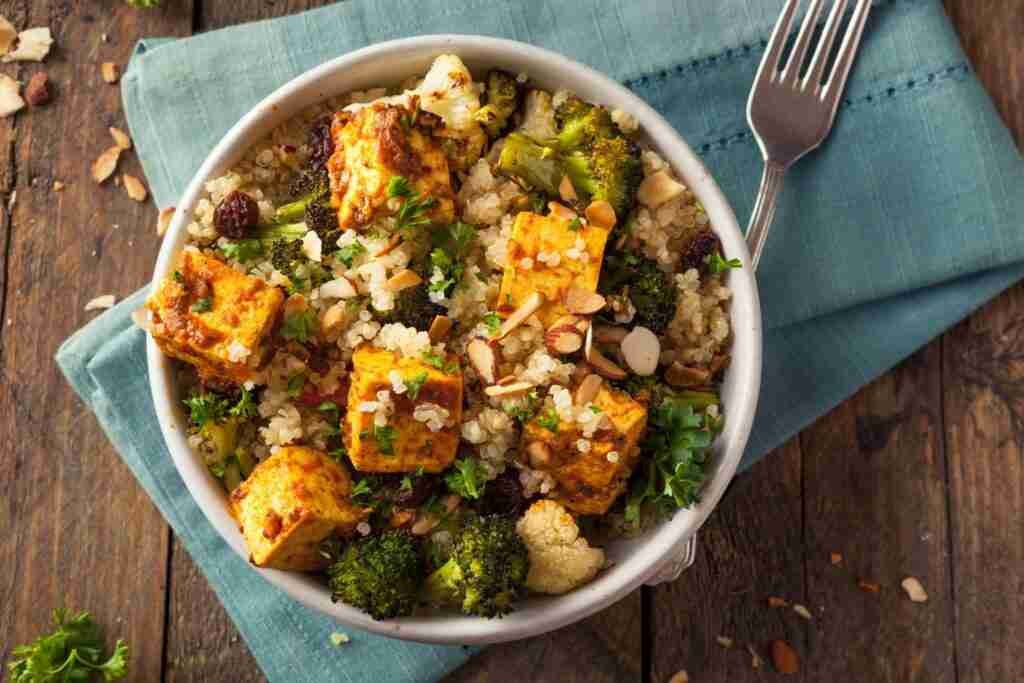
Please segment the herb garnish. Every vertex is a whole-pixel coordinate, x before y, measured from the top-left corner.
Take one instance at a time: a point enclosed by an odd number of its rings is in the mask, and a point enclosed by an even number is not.
[[[739,258],[725,260],[720,253],[716,251],[706,256],[704,262],[708,265],[710,274],[718,274],[734,268],[741,268],[742,264]]]
[[[366,247],[358,240],[339,249],[335,254],[335,258],[341,261],[347,267],[351,267],[355,258],[367,251]]]
[[[219,246],[220,251],[229,259],[244,263],[251,261],[263,255],[264,251],[263,243],[257,239],[242,239],[228,242]]]
[[[500,329],[502,321],[499,315],[494,312],[488,312],[481,318],[481,322],[487,327],[490,337],[496,335]]]
[[[446,374],[453,374],[458,371],[458,364],[454,362],[448,362],[445,357],[432,351],[424,351],[422,355],[422,360],[428,365],[440,370]]]
[[[412,400],[416,400],[423,386],[428,378],[428,373],[425,371],[422,372],[413,377],[403,379],[404,383],[407,389],[407,393]]]
[[[294,313],[286,317],[281,329],[281,336],[286,339],[301,342],[305,342],[316,333],[318,326],[316,315],[310,308],[302,311]]]
[[[406,178],[402,176],[393,176],[389,182],[387,190],[389,198],[400,198],[404,200],[401,206],[395,215],[396,221],[396,230],[401,231],[413,231],[426,226],[432,221],[425,214],[437,202],[434,198],[416,193]]]
[[[213,307],[212,297],[205,297],[197,300],[191,305],[191,310],[196,313],[205,313],[211,311]]]
[[[483,493],[486,483],[484,470],[477,459],[467,457],[456,461],[452,469],[445,476],[445,483],[451,491],[467,499],[478,499]]]
[[[558,433],[560,419],[555,409],[551,408],[536,417],[536,421],[538,425],[552,432]]]
[[[119,638],[110,657],[105,658],[103,652],[103,641],[99,626],[94,621],[89,613],[84,611],[75,614],[64,608],[57,608],[53,613],[54,631],[38,638],[30,644],[15,647],[7,666],[11,683],[35,683],[87,681],[101,674],[106,682],[126,677],[128,671],[129,651],[127,644]]]

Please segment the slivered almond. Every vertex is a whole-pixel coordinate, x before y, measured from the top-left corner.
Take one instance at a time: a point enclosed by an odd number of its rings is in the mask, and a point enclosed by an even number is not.
[[[633,372],[641,376],[650,376],[656,371],[661,351],[661,346],[658,337],[648,328],[641,326],[637,326],[623,339],[620,345],[624,360]]]
[[[114,127],[109,127],[108,129],[116,145],[123,150],[127,150],[132,148],[132,142],[130,137],[125,132],[118,128]]]
[[[467,348],[467,354],[469,359],[477,373],[484,382],[490,385],[495,382],[497,370],[497,362],[494,350],[487,341],[480,338],[475,338],[468,343]]]
[[[622,327],[606,325],[598,325],[594,327],[594,340],[600,343],[620,344],[627,335],[628,330]]]
[[[408,288],[413,287],[421,283],[422,279],[416,272],[410,269],[403,269],[387,280],[385,287],[390,291],[396,293]]]
[[[109,84],[114,84],[120,79],[120,67],[116,64],[112,62],[103,62],[100,67],[101,75],[104,81]]]
[[[563,316],[555,321],[547,331],[545,335],[545,344],[548,349],[561,354],[573,353],[582,347],[584,339],[583,334],[578,327],[581,320],[575,316]]]
[[[922,603],[928,601],[928,594],[919,580],[915,577],[910,576],[901,581],[901,585],[911,601],[917,603]]]
[[[432,322],[428,334],[432,343],[436,343],[446,339],[453,326],[452,320],[448,316],[437,315]]]
[[[346,301],[338,301],[327,309],[324,313],[321,322],[321,327],[325,333],[330,334],[339,330],[345,318],[347,307]]]
[[[624,370],[602,354],[596,347],[592,347],[588,356],[587,360],[597,373],[608,379],[615,380],[625,379],[628,375]]]
[[[91,167],[91,173],[93,180],[97,183],[102,183],[112,176],[116,168],[121,151],[121,148],[115,145],[104,151],[93,163]]]
[[[395,234],[390,237],[388,242],[382,247],[380,251],[376,252],[375,256],[379,257],[384,256],[390,253],[401,244],[403,241],[401,234]]]
[[[574,402],[577,406],[585,405],[593,400],[597,395],[601,387],[603,380],[601,376],[597,374],[588,374],[581,382],[575,391]]]
[[[522,381],[518,381],[504,384],[499,383],[488,387],[484,390],[485,394],[490,397],[508,397],[524,393],[532,389],[534,385],[528,382]]]
[[[644,206],[655,208],[677,197],[685,191],[685,187],[672,178],[666,171],[660,170],[644,178],[637,190],[637,201]]]
[[[530,461],[531,466],[535,468],[543,468],[551,463],[551,453],[550,449],[545,443],[537,441],[531,443],[527,446],[526,451]]]
[[[392,528],[400,528],[412,521],[415,515],[415,511],[408,509],[397,509],[393,511],[389,521],[389,526]]]
[[[502,324],[494,340],[501,340],[518,327],[528,318],[540,309],[545,302],[545,296],[539,292],[533,292]]]
[[[711,373],[703,369],[686,366],[678,361],[673,361],[665,372],[665,378],[667,383],[673,386],[681,388],[686,388],[702,386],[707,384],[711,377]]]
[[[579,287],[570,287],[566,293],[565,298],[565,305],[569,312],[579,315],[591,315],[596,313],[606,306],[606,299],[601,295]]]
[[[144,202],[147,197],[147,190],[141,181],[137,178],[129,174],[123,174],[122,178],[125,189],[129,197],[133,200],[139,202]]]
[[[159,237],[164,236],[169,228],[170,224],[175,212],[175,207],[166,207],[159,212],[157,226],[157,233]]]
[[[569,177],[566,174],[562,179],[559,185],[559,194],[562,200],[568,202],[572,202],[576,201],[577,197],[573,184]]]
[[[579,216],[578,214],[562,204],[557,202],[551,201],[548,205],[550,214],[567,221],[571,221]]]
[[[599,227],[602,227],[610,230],[614,227],[617,221],[617,217],[613,208],[610,203],[605,200],[595,200],[585,209],[585,215],[589,223]]]

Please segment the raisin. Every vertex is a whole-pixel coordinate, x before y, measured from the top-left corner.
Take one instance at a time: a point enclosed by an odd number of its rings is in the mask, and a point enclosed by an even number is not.
[[[229,238],[238,239],[244,238],[249,230],[258,224],[260,216],[259,208],[255,200],[247,194],[239,191],[232,191],[217,205],[214,215],[214,221],[215,227],[219,234]]]
[[[310,156],[309,160],[312,166],[324,166],[332,155],[334,151],[334,143],[331,134],[331,122],[329,118],[325,117],[315,122],[310,131],[307,143],[310,149]]]
[[[403,489],[399,486],[392,499],[396,506],[404,508],[415,508],[425,503],[439,489],[439,478],[434,475],[425,474],[418,476],[410,476],[411,488]]]
[[[525,502],[517,471],[508,469],[493,480],[487,483],[483,497],[477,502],[477,513],[484,515],[517,515],[522,511]]]
[[[683,250],[680,264],[682,272],[694,267],[702,272],[706,269],[705,259],[720,248],[719,240],[711,230],[702,230],[692,237]]]

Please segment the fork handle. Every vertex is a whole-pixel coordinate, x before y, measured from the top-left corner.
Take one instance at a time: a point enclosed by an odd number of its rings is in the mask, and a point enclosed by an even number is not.
[[[769,160],[765,164],[764,172],[754,208],[749,222],[746,238],[751,258],[751,269],[756,271],[767,236],[775,211],[777,197],[783,185],[784,177],[787,167]]]

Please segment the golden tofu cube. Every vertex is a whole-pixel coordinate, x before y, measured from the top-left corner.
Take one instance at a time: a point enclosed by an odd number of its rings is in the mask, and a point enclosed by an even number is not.
[[[522,211],[517,215],[507,247],[507,259],[498,297],[497,310],[500,314],[507,315],[514,311],[534,292],[542,292],[547,302],[537,314],[545,328],[567,313],[563,301],[568,290],[574,287],[594,292],[597,288],[605,246],[609,233],[605,228],[567,220],[555,215],[544,216]],[[549,265],[551,254],[558,257],[557,265]],[[538,254],[544,254],[545,259],[538,258]]]
[[[447,468],[455,458],[460,436],[463,395],[462,372],[453,356],[445,359],[446,368],[437,368],[421,359],[401,356],[391,351],[364,344],[354,352],[353,366],[343,433],[349,458],[356,469],[363,472],[413,472],[420,468],[428,472],[440,472]],[[394,407],[385,427],[375,426],[375,412],[368,409],[378,402],[378,392],[387,391]],[[403,394],[395,393],[390,375],[395,370],[408,387]],[[422,422],[433,410],[436,406],[448,412],[447,419]]]
[[[247,381],[265,360],[268,350],[266,340],[279,319],[284,296],[281,290],[267,284],[261,279],[240,273],[218,260],[193,249],[185,249],[174,272],[162,282],[146,304],[151,314],[151,334],[165,354],[194,365],[202,377],[240,383]]]
[[[313,448],[283,447],[256,466],[251,475],[234,490],[230,497],[231,511],[239,525],[248,546],[253,564],[282,570],[313,571],[324,568],[328,562],[318,551],[319,543],[334,535],[351,535],[359,523],[367,517],[369,510],[356,506],[350,498],[352,487],[350,476],[344,467],[322,452]]]
[[[579,425],[559,421],[557,432],[542,426],[536,418],[525,426],[523,444],[541,441],[548,446],[552,457],[550,466],[541,469],[549,472],[558,484],[549,497],[561,502],[566,508],[580,514],[604,514],[625,490],[639,454],[638,442],[647,422],[647,408],[623,392],[603,386],[592,402],[610,422],[610,427],[599,429],[588,440],[590,447],[586,453],[579,450],[578,441],[583,438]]]
[[[432,197],[435,204],[424,214],[435,223],[447,224],[454,220],[454,198],[447,158],[430,132],[418,125],[410,124],[414,116],[406,107],[377,103],[366,106],[355,112],[342,111],[335,115],[331,129],[335,150],[327,164],[332,190],[332,204],[337,210],[340,229],[362,229],[380,216],[392,215],[396,208],[389,204],[388,186],[394,177],[401,176],[408,180],[410,188],[423,197]],[[432,114],[418,113],[425,122]]]

